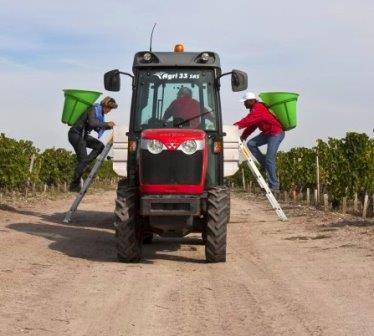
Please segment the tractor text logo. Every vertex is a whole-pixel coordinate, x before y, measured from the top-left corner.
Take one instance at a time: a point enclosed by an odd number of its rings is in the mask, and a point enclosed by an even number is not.
[[[176,79],[178,78],[178,74],[176,73],[172,74],[163,72],[158,72],[153,75],[157,76],[160,80],[169,80]]]
[[[198,79],[200,78],[200,74],[198,73],[186,73],[184,72],[174,73],[158,72],[153,75],[156,76],[161,80],[172,80],[179,79],[184,80],[189,79],[193,80],[194,79]]]

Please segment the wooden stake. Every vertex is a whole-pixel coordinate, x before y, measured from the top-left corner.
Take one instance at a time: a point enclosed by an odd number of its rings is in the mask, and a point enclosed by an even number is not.
[[[250,181],[249,184],[249,193],[252,193],[252,183],[254,182]]]
[[[318,201],[318,191],[316,188],[314,191],[314,205],[317,206],[319,202]]]
[[[297,195],[296,190],[293,190],[293,202],[296,203],[297,201]]]
[[[12,192],[12,200],[13,206],[15,206],[16,198],[16,194],[14,190]]]
[[[243,190],[246,190],[246,185],[245,174],[244,169],[241,170],[242,176],[242,184]]]
[[[343,197],[342,204],[342,213],[345,214],[346,214],[347,210],[347,197]]]
[[[356,214],[358,211],[358,195],[356,192],[354,195],[354,209],[353,209]]]
[[[30,161],[29,170],[29,175],[27,180],[27,184],[31,183],[30,182],[31,172],[32,174],[34,163],[36,158],[35,154],[32,154]]]
[[[324,211],[326,211],[326,213],[329,209],[328,198],[328,194],[324,194],[323,197],[324,195]]]
[[[47,190],[47,184],[44,184],[43,190],[43,194],[46,194]]]
[[[288,192],[286,191],[284,191],[284,201],[287,202],[288,202]]]
[[[319,203],[320,187],[320,175],[319,158],[317,154],[316,156],[316,176],[317,192],[316,202],[317,204]]]
[[[67,183],[65,180],[63,187],[65,188],[63,190],[66,194],[67,190]]]
[[[368,206],[369,201],[369,197],[367,193],[365,195],[363,209],[362,218],[365,219],[366,219]]]
[[[34,155],[36,154],[32,154],[29,168],[29,173],[31,174],[32,172],[36,156]]]
[[[306,193],[306,202],[307,206],[310,206],[310,188],[307,188]]]

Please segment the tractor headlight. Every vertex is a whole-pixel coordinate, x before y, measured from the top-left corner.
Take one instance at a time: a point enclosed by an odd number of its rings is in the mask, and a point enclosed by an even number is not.
[[[205,52],[201,54],[201,59],[203,62],[207,62],[209,59],[209,53]]]
[[[152,59],[152,55],[149,53],[145,53],[143,56],[144,61],[146,62],[150,62]]]
[[[188,140],[181,144],[180,148],[185,154],[190,155],[194,154],[196,152],[197,148],[197,144],[195,140]]]
[[[150,153],[154,154],[158,154],[161,153],[163,149],[163,145],[160,141],[156,140],[148,140],[147,143],[147,147]]]

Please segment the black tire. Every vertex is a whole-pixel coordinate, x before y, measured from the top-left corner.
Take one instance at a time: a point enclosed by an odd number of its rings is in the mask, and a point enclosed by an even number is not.
[[[143,244],[152,244],[154,235],[152,232],[144,232],[143,235]]]
[[[231,200],[230,189],[226,187],[225,187],[227,192],[228,198],[228,200],[227,205],[228,203],[227,210],[227,223],[231,222],[230,221],[231,213]]]
[[[115,210],[115,215],[116,243],[118,260],[122,262],[138,262],[141,258],[141,229],[139,225],[138,204],[139,203],[137,189],[138,188],[128,185],[126,180],[122,180],[118,183],[117,196]]]
[[[201,238],[204,245],[206,244],[207,237],[206,233],[206,229],[205,231],[204,229],[201,235]]]
[[[226,239],[227,233],[228,211],[229,199],[227,189],[226,187],[217,186],[208,190],[206,235],[205,252],[207,262],[226,262]]]

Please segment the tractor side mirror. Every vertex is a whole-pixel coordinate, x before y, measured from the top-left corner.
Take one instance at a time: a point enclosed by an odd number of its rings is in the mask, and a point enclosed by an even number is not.
[[[117,68],[116,70],[112,70],[104,74],[104,86],[106,90],[111,91],[120,91],[120,72]]]
[[[248,82],[247,75],[245,72],[238,70],[232,70],[231,77],[231,79],[232,91],[235,92],[246,90],[248,86]]]

